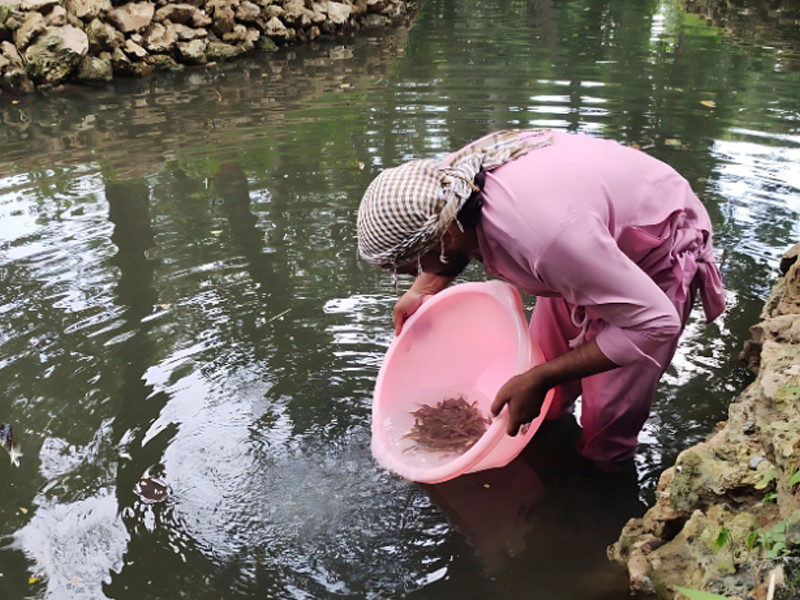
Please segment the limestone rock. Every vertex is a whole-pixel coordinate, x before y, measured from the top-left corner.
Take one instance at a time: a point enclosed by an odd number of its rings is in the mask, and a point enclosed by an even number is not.
[[[154,19],[157,22],[170,21],[177,24],[185,24],[192,27],[206,27],[212,24],[211,19],[205,12],[190,4],[182,3],[180,4],[169,4],[158,9],[155,14]]]
[[[44,32],[47,26],[44,16],[38,12],[29,12],[20,27],[15,31],[14,42],[18,50],[23,50],[39,35]]]
[[[228,60],[237,57],[243,52],[235,45],[218,41],[213,41],[208,43],[206,51],[206,56],[209,61],[215,61]]]
[[[100,17],[112,9],[111,0],[65,0],[65,7],[68,13],[73,14],[82,20],[89,21]]]
[[[329,17],[332,22],[337,25],[341,25],[347,22],[352,12],[352,7],[346,4],[330,1],[327,2],[326,10]]]
[[[307,27],[314,23],[314,13],[306,7],[303,0],[289,0],[283,5],[284,13],[282,18],[287,25],[298,27]]]
[[[263,25],[266,21],[262,13],[261,7],[254,3],[247,0],[243,0],[236,9],[235,16],[238,21],[253,23],[261,23]]]
[[[68,24],[67,13],[65,9],[60,5],[55,5],[45,19],[48,26],[62,26]]]
[[[123,50],[129,57],[137,59],[142,59],[149,55],[148,53],[143,47],[136,43],[131,39],[127,39],[123,47]]]
[[[217,36],[221,37],[226,33],[232,31],[235,24],[235,11],[238,5],[238,1],[232,0],[209,0],[206,6],[212,21],[211,28]]]
[[[173,32],[179,41],[190,41],[199,38],[205,38],[208,32],[204,29],[194,29],[188,26],[181,24],[175,24],[167,22],[166,27],[171,37]]]
[[[0,88],[15,94],[25,94],[33,92],[35,88],[33,83],[27,75],[23,66],[16,67],[10,66],[5,68],[0,79]]]
[[[128,33],[142,31],[151,24],[155,13],[155,5],[151,2],[133,2],[114,8],[108,12],[108,20],[120,30],[124,33]]]
[[[101,58],[97,56],[85,56],[80,62],[77,69],[76,76],[77,81],[85,83],[95,83],[112,81],[113,75],[113,70],[110,58]]]
[[[276,17],[274,17],[268,21],[265,27],[265,34],[273,38],[288,39],[290,35],[289,31],[280,19]]]
[[[166,71],[178,71],[183,70],[184,66],[176,62],[174,58],[165,54],[157,54],[155,55],[151,55],[150,62],[156,69]]]
[[[86,32],[90,46],[90,51],[94,54],[98,54],[103,51],[112,51],[120,46],[124,43],[125,39],[124,35],[111,25],[95,18],[86,26]]]
[[[170,53],[178,40],[178,34],[173,24],[168,22],[167,26],[160,23],[155,23],[150,29],[144,37],[144,46],[149,52],[156,53]]]
[[[16,47],[9,42],[5,41],[0,42],[0,56],[5,57],[11,66],[23,66],[23,60]]]
[[[178,42],[176,45],[176,50],[181,60],[187,64],[201,65],[207,63],[207,58],[205,53],[207,44],[206,39],[194,39],[187,42]]]
[[[783,527],[787,537],[800,538],[800,499],[796,485],[789,487],[790,478],[796,473],[800,434],[796,423],[800,422],[800,266],[796,260],[788,260],[784,278],[776,283],[762,313],[763,321],[751,329],[752,338],[746,357],[758,376],[729,408],[728,419],[704,441],[680,453],[675,466],[664,472],[656,490],[656,502],[641,519],[632,519],[609,550],[609,557],[628,566],[631,589],[661,598],[673,598],[675,585],[712,591],[728,597],[765,598],[765,581],[772,563],[763,540],[776,525]],[[798,597],[796,588],[779,597]]]
[[[20,10],[25,11],[37,11],[43,14],[47,13],[55,6],[59,4],[59,0],[22,0],[19,6]]]
[[[83,57],[88,53],[89,45],[87,35],[81,30],[69,25],[61,27],[48,27],[25,52],[27,75],[37,84],[42,83],[55,84],[65,80]]]

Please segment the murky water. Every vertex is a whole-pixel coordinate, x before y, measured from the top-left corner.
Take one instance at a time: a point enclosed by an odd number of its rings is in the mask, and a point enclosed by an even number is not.
[[[24,453],[19,469],[2,464],[0,579],[4,598],[463,598],[626,599],[625,574],[605,560],[604,550],[627,518],[642,512],[660,471],[687,445],[703,438],[750,379],[736,357],[776,273],[778,256],[800,235],[800,113],[797,102],[800,65],[786,14],[741,3],[750,13],[686,15],[672,1],[612,0],[451,2],[428,0],[411,30],[363,32],[344,43],[297,48],[180,74],[21,98],[0,98],[0,421],[12,423]],[[442,155],[492,128],[537,126],[583,131],[639,145],[682,171],[708,205],[731,308],[710,328],[693,323],[661,388],[637,457],[638,474],[599,480],[579,470],[568,448],[577,431],[542,430],[522,457],[506,468],[435,486],[411,485],[376,467],[369,452],[370,400],[376,374],[391,337],[392,281],[356,264],[354,235],[355,211],[364,188],[379,169],[412,157]],[[166,503],[147,504],[134,494],[134,485],[148,469],[170,487]],[[464,279],[482,278],[473,267]]]

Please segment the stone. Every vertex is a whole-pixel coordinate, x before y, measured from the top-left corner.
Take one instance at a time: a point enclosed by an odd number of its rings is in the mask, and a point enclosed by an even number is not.
[[[143,47],[136,43],[131,39],[127,39],[123,47],[123,50],[129,57],[138,59],[140,60],[145,58],[149,54]]]
[[[287,39],[291,37],[288,29],[280,19],[275,16],[266,23],[264,31],[266,35],[272,38]]]
[[[277,5],[271,5],[263,9],[263,15],[266,20],[269,20],[275,17],[281,17],[284,12],[283,8]]]
[[[97,54],[102,51],[106,50],[111,51],[119,47],[124,43],[125,39],[124,35],[111,25],[96,18],[86,26],[86,33],[89,40],[91,54]]]
[[[242,24],[236,24],[232,31],[225,33],[222,37],[223,41],[232,44],[236,44],[245,41],[246,36],[247,32],[247,28]]]
[[[326,9],[328,16],[333,23],[337,25],[342,25],[347,22],[350,17],[352,10],[351,6],[337,2],[327,1]]]
[[[153,53],[167,53],[171,52],[178,40],[178,34],[174,26],[170,23],[166,26],[160,23],[154,23],[153,25],[144,37],[143,44],[144,48]]]
[[[23,11],[37,11],[43,14],[47,13],[55,6],[59,4],[59,0],[22,0],[18,8]]]
[[[266,35],[262,35],[256,42],[254,47],[257,51],[262,52],[276,52],[278,49],[278,47],[272,39]]]
[[[37,84],[55,84],[65,81],[83,57],[88,53],[89,45],[88,38],[85,32],[70,25],[60,27],[48,27],[25,52],[26,63],[26,72],[29,78]]]
[[[117,7],[108,12],[108,20],[121,31],[124,33],[131,33],[143,30],[151,24],[155,13],[155,5],[151,2],[133,2]]]
[[[180,4],[169,4],[157,10],[154,17],[155,22],[169,21],[179,24],[186,24],[193,27],[204,27],[209,26],[212,22],[211,18],[201,10],[190,4],[182,3]]]
[[[65,9],[60,5],[55,5],[45,19],[48,26],[62,26],[68,24],[67,13]]]
[[[24,65],[22,57],[15,46],[9,42],[5,41],[0,42],[0,56],[4,56],[8,60],[10,65],[18,67],[22,67]]]
[[[303,0],[289,0],[283,5],[284,13],[282,20],[288,25],[296,27],[305,27],[310,26],[313,22],[312,18],[313,12],[306,7]]]
[[[212,41],[208,43],[206,51],[206,56],[209,61],[214,61],[229,60],[242,54],[242,51],[236,46],[231,44],[218,41]]]
[[[122,76],[141,77],[146,76],[154,72],[156,67],[149,61],[131,61],[122,48],[116,48],[113,52],[110,59],[114,73]]]
[[[151,55],[150,62],[156,69],[166,71],[180,71],[184,69],[184,66],[178,63],[171,56],[164,54],[157,54],[155,55]]]
[[[185,25],[179,24],[167,23],[166,26],[168,30],[172,30],[180,41],[190,41],[197,38],[203,38],[207,36],[207,31],[203,29],[194,29]]]
[[[247,0],[243,0],[239,5],[235,13],[235,18],[242,22],[256,23],[265,21],[263,16],[261,7],[254,3]]]
[[[226,33],[232,31],[235,24],[235,10],[237,6],[233,0],[210,0],[207,4],[207,10],[212,20],[212,30],[218,37],[222,37]]]
[[[107,82],[113,80],[113,70],[110,58],[101,58],[97,56],[85,56],[79,63],[75,76],[77,81],[84,83],[94,83]]]
[[[105,14],[112,9],[111,0],[65,0],[65,7],[68,13],[72,14],[85,21],[91,21]]]
[[[38,12],[29,12],[19,28],[15,31],[14,41],[15,45],[19,50],[23,50],[39,35],[44,32],[47,26],[44,16]]]
[[[199,65],[207,63],[207,58],[205,54],[207,43],[206,39],[194,39],[187,42],[178,42],[176,45],[176,50],[181,60],[187,64]]]
[[[0,88],[14,94],[25,94],[32,93],[35,89],[34,84],[27,75],[23,66],[12,66],[6,68],[0,77]]]

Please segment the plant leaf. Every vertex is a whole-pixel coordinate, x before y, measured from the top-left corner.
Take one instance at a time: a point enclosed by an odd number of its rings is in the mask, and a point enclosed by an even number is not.
[[[765,472],[761,480],[755,486],[756,489],[765,489],[776,477],[776,470],[770,470]]]
[[[685,588],[677,586],[675,587],[678,591],[686,596],[691,600],[729,600],[727,597],[709,592]]]
[[[730,538],[730,534],[728,529],[726,526],[722,526],[716,539],[716,546],[719,548],[723,547],[725,544],[729,542]]]
[[[797,484],[800,483],[800,469],[799,468],[789,480],[787,486],[792,487]]]

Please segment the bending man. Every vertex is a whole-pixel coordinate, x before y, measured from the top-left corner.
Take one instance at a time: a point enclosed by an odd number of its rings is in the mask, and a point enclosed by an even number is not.
[[[447,287],[472,259],[482,262],[486,273],[505,280],[537,298],[530,323],[546,362],[510,379],[499,391],[491,407],[494,415],[507,405],[510,436],[538,415],[547,390],[556,388],[548,419],[569,414],[578,395],[582,396],[581,414],[582,436],[577,451],[597,464],[613,467],[634,456],[638,434],[648,416],[656,385],[673,356],[698,291],[709,323],[725,309],[720,273],[713,257],[712,232],[708,214],[684,178],[669,166],[644,153],[608,140],[556,131],[524,130],[493,133],[440,160],[419,160],[382,171],[366,190],[357,217],[359,255],[373,265],[418,275],[410,288],[394,306],[395,332],[426,299]]]

